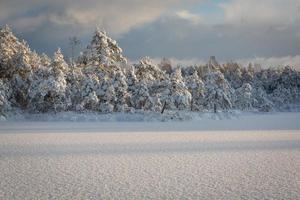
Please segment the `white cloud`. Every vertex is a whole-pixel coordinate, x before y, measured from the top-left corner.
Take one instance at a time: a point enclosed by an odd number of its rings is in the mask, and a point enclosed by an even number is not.
[[[192,13],[187,10],[182,10],[177,12],[176,11],[176,15],[180,18],[190,21],[196,25],[197,24],[201,22],[203,22],[202,18],[198,15]]]
[[[300,18],[300,0],[251,0],[247,1],[243,0],[232,0],[223,4],[219,5],[224,9],[224,22],[231,24],[241,24],[245,25],[250,24],[280,25],[281,26],[293,24],[299,22]]]

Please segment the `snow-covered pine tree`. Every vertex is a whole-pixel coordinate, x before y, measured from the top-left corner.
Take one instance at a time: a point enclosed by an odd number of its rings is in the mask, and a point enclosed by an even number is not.
[[[138,82],[135,87],[133,91],[131,102],[135,109],[145,109],[145,106],[148,100],[149,102],[151,99],[147,85],[145,81],[143,80],[139,82]],[[149,106],[146,108],[149,109]]]
[[[54,53],[54,57],[52,62],[51,65],[52,68],[54,73],[58,76],[59,75],[65,76],[67,73],[69,69],[69,67],[65,60],[60,48],[58,48],[58,50]]]
[[[67,82],[66,81],[65,76],[68,70],[68,66],[65,61],[60,49],[58,49],[55,53],[52,61],[49,67],[41,66],[36,72],[33,78],[33,83],[31,84],[30,91],[29,95],[31,100],[30,105],[31,111],[37,112],[60,111],[66,110],[71,104],[70,97],[66,95]]]
[[[105,77],[104,80],[101,85],[101,91],[103,94],[101,99],[100,97],[101,102],[100,103],[100,111],[104,113],[112,113],[114,110],[114,103],[117,101],[116,96],[115,89],[110,80],[109,81],[107,77]]]
[[[156,65],[155,65],[149,57],[145,57],[141,59],[139,64],[134,65],[136,77],[139,82],[137,89],[138,91],[140,87],[145,93],[143,96],[141,101],[145,103],[144,109],[150,110],[154,110],[158,111],[161,107],[162,104],[167,101],[171,103],[170,92],[170,86],[169,84],[170,82],[167,74],[163,71]],[[137,106],[138,110],[141,106]]]
[[[280,108],[284,107],[285,108],[289,106],[289,104],[293,102],[292,93],[291,88],[285,88],[283,84],[279,84],[276,89],[270,94],[270,98],[276,107],[276,108]]]
[[[77,102],[75,108],[76,106],[76,110],[83,110],[87,109],[88,110],[92,110],[96,111],[99,110],[99,101],[97,93],[98,89],[99,91],[100,81],[97,75],[92,73],[90,74],[86,74],[84,75],[82,80],[78,83],[79,91],[80,96],[77,96],[78,99],[76,101],[74,98],[73,102]]]
[[[44,53],[43,52],[40,56],[40,58],[41,66],[45,66],[46,67],[50,66],[51,62],[51,58],[47,57],[49,56]]]
[[[230,62],[223,65],[222,70],[223,74],[226,79],[234,89],[236,89],[242,87],[243,82],[242,73],[242,67],[237,63]]]
[[[128,105],[129,99],[128,88],[126,80],[126,75],[125,77],[124,73],[120,70],[114,73],[113,81],[113,84],[116,96],[116,100],[114,103],[115,111],[119,112],[123,112],[128,110]]]
[[[203,110],[203,106],[202,103],[204,96],[204,90],[205,90],[203,81],[201,79],[198,75],[197,71],[193,71],[195,72],[191,75],[186,77],[185,82],[188,89],[191,94],[191,111],[199,111]]]
[[[274,106],[273,102],[270,100],[266,92],[262,87],[256,86],[257,87],[253,88],[253,92],[252,93],[254,98],[254,102],[253,107],[257,109],[258,111],[265,112],[269,112],[273,110]]]
[[[166,77],[166,75],[159,67],[154,64],[152,60],[148,57],[145,57],[141,59],[139,64],[134,65],[135,69],[135,74],[139,81],[143,80],[144,81],[148,84],[152,84],[155,82],[163,81]]]
[[[15,64],[12,60],[15,55],[19,52],[20,49],[22,44],[21,43],[13,34],[9,26],[7,25],[0,29],[0,77],[10,77],[14,74],[15,68]]]
[[[181,74],[181,70],[182,69],[178,68],[171,74],[171,83],[170,88],[172,100],[171,105],[169,105],[171,108],[175,106],[176,109],[182,110],[190,108],[190,104],[191,102],[192,96],[184,82]]]
[[[84,97],[84,99],[82,103],[82,104],[84,108],[84,109],[88,110],[92,110],[96,111],[99,110],[99,100],[97,95],[95,91],[91,91],[88,95],[89,96]]]
[[[135,73],[135,68],[132,66],[130,66],[130,67],[127,71],[126,73],[127,83],[129,91],[133,90],[131,89],[134,88],[138,81],[138,80]]]
[[[279,69],[277,75],[279,72],[279,76],[276,79],[272,81],[275,88],[270,95],[270,98],[276,106],[276,108],[282,108],[284,109],[289,108],[290,105],[299,102],[300,98],[300,79],[299,72],[293,69],[288,66],[287,66],[282,69]]]
[[[100,31],[97,27],[97,29],[94,34],[90,43],[80,59],[84,64],[93,63],[93,65],[101,64],[108,65],[119,63],[121,63],[126,64],[127,62],[126,58],[124,58],[122,54],[122,50],[118,45],[116,41],[107,36],[107,35],[105,31]]]
[[[0,121],[6,118],[6,113],[10,111],[11,109],[11,104],[9,100],[9,99],[11,96],[12,92],[10,88],[9,82],[5,79],[0,78]]]
[[[247,83],[245,83],[241,86],[243,87],[238,88],[235,93],[235,101],[234,105],[237,109],[244,110],[248,110],[248,111],[253,109],[254,100],[252,94],[252,88],[251,84]]]
[[[208,73],[205,78],[205,94],[204,98],[203,105],[205,109],[218,111],[219,110],[228,110],[232,108],[232,99],[233,91],[226,79],[225,79],[223,74],[219,71],[215,71],[215,72]]]
[[[12,91],[12,95],[10,99],[12,106],[20,107],[23,109],[27,108],[28,104],[28,89],[31,83],[32,79],[32,70],[38,68],[40,60],[38,55],[34,52],[31,51],[29,47],[25,41],[19,41],[19,39],[13,35],[11,30],[8,26],[4,26],[6,27],[0,29],[0,78],[6,78],[9,80]]]
[[[250,63],[246,69],[246,67],[242,67],[242,80],[243,84],[246,83],[253,84],[254,75],[255,71],[254,73],[254,68],[252,64]]]
[[[71,103],[70,109],[77,110],[79,111],[83,109],[83,105],[82,107],[81,104],[83,101],[83,97],[84,97],[82,88],[84,88],[85,82],[87,79],[86,75],[82,72],[82,68],[75,65],[74,64],[73,70],[69,70],[69,71],[66,76],[67,87],[66,90],[66,96],[70,97]]]
[[[166,73],[169,74],[173,73],[172,72],[172,63],[170,59],[164,57],[161,61],[159,65],[160,69]]]
[[[211,57],[207,65],[201,66],[181,67],[173,72],[170,61],[164,59],[159,67],[152,62],[148,57],[144,58],[124,75],[124,68],[126,60],[122,55],[122,51],[114,40],[108,37],[105,32],[97,30],[94,35],[90,44],[78,63],[74,63],[74,70],[70,70],[59,49],[52,60],[44,54],[40,56],[35,52],[31,50],[25,41],[21,41],[12,34],[10,27],[6,26],[0,29],[0,113],[6,112],[11,108],[16,107],[24,109],[30,108],[31,111],[58,111],[70,109],[83,110],[92,110],[104,112],[123,111],[129,106],[138,109],[160,111],[166,102],[167,109],[190,109],[190,99],[193,103],[192,110],[226,110],[232,107],[245,110],[257,109],[261,111],[269,111],[274,108],[283,108],[289,104],[298,103],[300,99],[300,73],[290,67],[263,69],[256,64],[244,68],[236,63],[228,63],[222,66],[216,61],[215,57]],[[236,89],[235,98],[232,87]],[[205,82],[203,86],[202,79]]]

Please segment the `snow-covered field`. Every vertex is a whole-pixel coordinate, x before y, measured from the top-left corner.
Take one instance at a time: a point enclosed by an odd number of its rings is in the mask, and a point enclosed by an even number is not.
[[[229,119],[216,119],[206,118],[182,122],[73,122],[14,121],[0,122],[0,199],[300,199],[300,113],[278,113],[276,114],[251,114],[239,116]]]

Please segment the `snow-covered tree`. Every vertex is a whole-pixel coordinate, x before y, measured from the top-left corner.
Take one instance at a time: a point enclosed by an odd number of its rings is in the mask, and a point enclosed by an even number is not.
[[[253,93],[252,93],[254,98],[254,102],[253,107],[254,107],[260,111],[265,112],[269,112],[273,110],[274,105],[270,99],[269,98],[266,92],[260,87],[256,87],[254,88],[253,89]]]
[[[222,70],[226,79],[234,89],[236,89],[242,87],[243,81],[242,72],[242,68],[239,64],[230,62],[232,63],[228,63],[224,64]]]
[[[159,65],[159,66],[161,69],[162,70],[166,72],[164,73],[171,74],[172,72],[172,64],[171,60],[164,57],[161,61]]]
[[[1,119],[1,118],[5,118],[6,113],[11,110],[11,104],[9,100],[10,97],[12,92],[10,88],[9,83],[4,79],[0,79],[0,121]]]
[[[105,31],[101,31],[97,29],[94,34],[90,43],[87,48],[87,49],[83,54],[82,58],[79,59],[86,64],[90,63],[91,62],[95,64],[96,63],[102,64],[109,65],[117,63],[127,63],[126,57],[125,59],[122,54],[122,50],[118,45],[116,41],[107,36],[106,32]]]
[[[135,70],[136,76],[138,79],[139,80],[144,80],[147,84],[151,84],[155,82],[164,80],[166,77],[166,75],[159,67],[155,65],[149,57],[145,57],[141,59],[139,64],[135,65]]]
[[[137,85],[138,80],[135,74],[135,70],[133,66],[131,66],[128,70],[126,74],[128,88],[130,91],[132,87],[135,87],[136,83]]]
[[[272,85],[275,89],[273,89],[271,94],[269,95],[271,100],[276,106],[276,108],[288,108],[290,104],[293,104],[299,102],[300,98],[300,79],[299,72],[298,72],[287,66],[282,69],[279,69],[277,73],[275,74],[277,75],[275,81],[273,78],[271,86]]]
[[[252,110],[253,108],[254,100],[252,94],[252,86],[248,83],[246,83],[241,86],[243,87],[238,88],[235,93],[235,98],[236,98],[235,102],[235,106],[237,109],[244,110]]]
[[[86,50],[76,62],[72,62],[72,71],[68,66],[60,49],[56,51],[52,60],[45,54],[39,55],[30,49],[27,43],[14,36],[10,28],[6,26],[0,29],[0,116],[11,110],[18,108],[35,112],[43,112],[73,110],[81,111],[90,110],[106,113],[115,112],[131,111],[135,109],[147,111],[162,111],[162,108],[173,109],[202,111],[209,110],[226,110],[231,109],[269,111],[273,109],[285,109],[291,104],[300,103],[300,72],[290,67],[263,69],[256,64],[245,67],[233,62],[220,65],[213,56],[206,65],[199,65],[184,67],[178,66],[174,71],[168,59],[164,59],[158,66],[148,57],[142,58],[139,63],[130,66],[122,54],[122,50],[114,40],[108,37],[104,31],[97,30]]]
[[[8,26],[4,26],[6,27],[0,29],[0,77],[11,77],[15,74],[19,74],[24,79],[30,73],[32,69],[38,67],[39,63],[39,57],[36,53],[31,51],[28,45],[25,41],[19,41],[19,39],[13,35],[11,30]]]
[[[126,76],[128,88],[128,105],[129,107],[133,107],[135,106],[131,103],[134,101],[133,98],[133,93],[135,92],[136,88],[136,86],[138,82],[137,78],[135,74],[135,70],[133,66],[130,66],[126,73]]]
[[[135,107],[133,108],[139,109],[143,109],[145,106],[147,101],[150,101],[150,96],[149,91],[147,85],[145,81],[139,81],[141,82],[137,83],[135,88],[134,88],[131,101],[132,101],[131,104]]]
[[[51,63],[51,58],[47,57],[49,56],[44,53],[42,53],[40,57],[41,66],[45,66],[46,67],[50,65]]]
[[[100,111],[104,113],[110,113],[114,111],[114,103],[116,100],[116,95],[114,86],[110,84],[108,80],[106,80],[104,84],[103,82],[103,91],[104,93],[102,98],[102,102],[100,104]]]
[[[98,97],[97,92],[99,88],[100,81],[96,74],[84,74],[86,75],[81,75],[80,79],[77,83],[77,86],[72,90],[78,90],[78,92],[72,99],[73,104],[77,105],[75,106],[76,110],[81,111],[85,109],[91,110],[95,110],[95,111],[99,110],[99,106],[98,104],[99,100]]]
[[[68,65],[64,59],[64,57],[62,53],[60,48],[54,53],[54,57],[53,60],[51,64],[51,66],[53,70],[56,75],[63,75],[67,74],[67,73],[69,69]]]
[[[36,52],[32,52],[29,47],[25,41],[19,41],[19,39],[13,35],[11,30],[8,26],[4,26],[6,27],[0,29],[0,78],[8,78],[12,91],[12,95],[10,99],[12,106],[19,107],[25,110],[28,106],[29,101],[28,94],[28,90],[32,82],[33,73],[40,65],[40,58]]]
[[[65,77],[66,72],[67,74],[68,66],[64,60],[63,56],[59,48],[55,53],[52,61],[50,67],[46,67],[42,66],[36,72],[33,78],[33,81],[30,87],[29,91],[30,91],[29,95],[31,100],[30,105],[31,110],[34,111],[44,112],[51,111],[61,111],[66,110],[71,103],[70,98],[66,94],[67,83]]]
[[[9,26],[7,24],[6,26],[0,29],[0,77],[11,77],[15,70],[15,68],[14,64],[12,60],[15,55],[20,51],[21,47],[21,43],[13,34]]]
[[[99,101],[98,96],[97,96],[95,91],[91,91],[93,92],[90,92],[88,96],[85,97],[83,102],[82,102],[84,106],[85,109],[90,110],[99,110]]]
[[[122,71],[117,71],[114,75],[114,77],[113,84],[116,96],[116,101],[114,102],[115,108],[116,111],[121,112],[128,110],[128,104],[127,104],[129,100],[128,88],[125,75],[124,75]]]
[[[204,93],[205,87],[204,89],[204,84],[200,77],[198,76],[197,71],[194,71],[194,73],[186,78],[185,82],[188,89],[191,94],[191,108],[192,112],[194,110],[199,111],[203,109],[203,107],[202,102],[204,97]]]
[[[205,94],[204,98],[203,105],[206,109],[211,110],[217,111],[218,110],[227,110],[232,108],[232,93],[233,93],[232,89],[222,73],[219,71],[215,71],[217,72],[208,73],[205,78]]]
[[[190,108],[190,104],[191,102],[192,96],[184,82],[181,74],[181,70],[182,69],[178,68],[171,74],[171,83],[170,88],[172,100],[171,105],[169,105],[171,108],[175,106],[178,109],[182,110]]]

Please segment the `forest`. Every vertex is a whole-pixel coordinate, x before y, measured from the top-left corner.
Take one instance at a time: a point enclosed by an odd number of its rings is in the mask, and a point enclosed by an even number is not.
[[[299,103],[300,97],[300,73],[291,66],[264,68],[254,63],[244,66],[234,62],[219,64],[213,55],[205,65],[183,66],[174,66],[169,59],[163,58],[160,64],[156,64],[148,57],[144,57],[137,63],[130,64],[122,54],[122,50],[115,40],[111,39],[104,31],[97,29],[94,33],[88,46],[75,58],[65,60],[62,52],[59,48],[51,58],[44,54],[40,54],[30,48],[26,42],[17,38],[13,33],[9,26],[5,26],[0,29],[0,113],[4,118],[8,113],[20,111],[32,113],[53,113],[67,111],[83,112],[88,111],[93,111],[101,113],[146,111],[144,112],[158,112],[162,113],[166,110],[177,110],[193,112],[226,112],[232,110],[267,112],[282,110],[291,110],[290,106]]]

